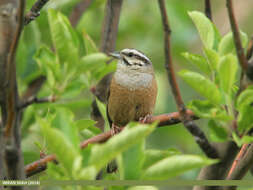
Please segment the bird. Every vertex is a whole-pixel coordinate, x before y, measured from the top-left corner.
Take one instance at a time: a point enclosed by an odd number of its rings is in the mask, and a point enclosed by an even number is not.
[[[115,72],[112,76],[107,96],[107,115],[110,126],[112,129],[113,133],[118,133],[122,127],[126,125],[131,121],[138,121],[152,115],[155,106],[157,95],[157,84],[153,67],[151,60],[143,53],[139,50],[126,48],[118,52],[110,53],[113,58],[118,59],[117,67]]]

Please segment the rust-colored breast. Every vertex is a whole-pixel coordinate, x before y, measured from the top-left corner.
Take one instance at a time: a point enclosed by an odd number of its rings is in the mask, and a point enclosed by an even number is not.
[[[111,83],[110,90],[110,94],[108,102],[108,113],[110,118],[115,125],[120,126],[124,126],[129,122],[134,120],[137,121],[141,118],[139,117],[144,117],[149,114],[152,114],[154,109],[157,95],[157,85],[154,76],[150,86],[145,88],[139,88],[135,90],[122,86],[115,82],[115,79],[113,78]]]

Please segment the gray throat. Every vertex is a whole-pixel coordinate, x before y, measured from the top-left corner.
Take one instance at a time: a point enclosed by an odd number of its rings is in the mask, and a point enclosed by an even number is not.
[[[135,90],[141,88],[147,88],[151,86],[153,77],[153,74],[149,73],[143,73],[138,71],[126,69],[119,69],[121,70],[117,70],[114,75],[115,82],[122,86],[129,88],[131,90]]]

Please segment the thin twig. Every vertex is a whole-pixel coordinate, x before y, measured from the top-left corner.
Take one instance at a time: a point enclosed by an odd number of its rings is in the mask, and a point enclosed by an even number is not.
[[[70,15],[69,19],[72,26],[75,27],[86,10],[90,5],[92,2],[92,0],[83,0],[79,2],[73,9]]]
[[[205,14],[211,21],[212,19],[212,13],[211,8],[211,4],[210,0],[205,0]]]
[[[244,49],[243,49],[240,37],[239,29],[235,18],[233,6],[232,0],[227,0],[227,6],[229,18],[232,32],[233,32],[234,41],[236,49],[237,56],[240,64],[243,71],[244,72],[248,71],[247,70],[247,61],[246,57],[244,53]]]
[[[102,52],[107,53],[114,51],[116,39],[117,38],[118,26],[121,10],[121,8],[123,0],[107,0],[107,4],[105,9],[105,15],[102,30],[102,37],[101,46],[100,48]]]
[[[48,155],[43,158],[41,158],[41,159],[27,165],[25,167],[26,176],[29,177],[36,174],[41,172],[45,170],[47,167],[47,163],[49,162],[56,161],[56,156],[54,155]]]
[[[38,98],[35,96],[31,96],[33,97],[30,97],[22,102],[20,106],[19,105],[19,109],[23,109],[29,106],[29,105],[36,104],[51,102],[55,102],[56,100],[57,99],[53,96],[46,97],[42,98]]]
[[[33,6],[32,6],[31,10],[27,13],[26,12],[24,23],[24,25],[28,25],[31,21],[35,20],[40,14],[40,11],[43,7],[49,0],[37,0]]]
[[[37,77],[29,83],[27,88],[25,92],[23,93],[21,97],[23,98],[21,98],[24,102],[24,100],[29,98],[33,96],[36,96],[39,91],[43,85],[46,80],[46,77],[42,75],[41,75]]]
[[[228,173],[227,178],[230,178],[231,175],[234,171],[238,163],[242,158],[245,154],[247,152],[248,144],[244,144],[237,155],[231,167],[231,168]]]
[[[218,158],[218,154],[215,148],[210,144],[202,130],[188,117],[185,106],[182,99],[176,80],[175,74],[172,62],[172,58],[170,48],[170,37],[171,31],[168,20],[167,13],[164,0],[158,0],[159,5],[161,14],[164,32],[164,39],[165,61],[165,65],[168,75],[168,77],[174,97],[175,98],[177,107],[180,114],[181,119],[184,125],[190,133],[194,136],[195,140],[202,150],[208,157],[213,158]]]
[[[251,36],[247,50],[247,52],[246,57],[248,61],[251,57],[253,53],[253,36]]]
[[[181,122],[179,116],[180,116],[178,112],[174,112],[172,113],[159,115],[150,117],[148,120],[145,120],[145,123],[152,123],[156,121],[159,121],[158,127],[168,126],[176,124]],[[45,157],[26,166],[26,175],[29,176],[34,175],[43,171],[46,169],[45,163],[52,161],[56,161],[56,157],[53,155],[49,155]],[[90,138],[80,143],[80,148],[82,149],[86,148],[88,144],[101,143],[105,142],[106,141],[112,137],[112,130],[105,132],[98,135]],[[187,110],[187,113],[191,119],[198,119],[191,110]],[[120,129],[123,131],[124,127]]]
[[[253,143],[245,145],[241,148],[243,148],[242,153],[243,151],[242,157],[241,155],[240,159],[233,170],[227,178],[227,180],[239,180],[243,178],[251,167],[253,163]],[[229,190],[233,190],[237,188],[234,186],[232,187],[227,187],[224,189]]]

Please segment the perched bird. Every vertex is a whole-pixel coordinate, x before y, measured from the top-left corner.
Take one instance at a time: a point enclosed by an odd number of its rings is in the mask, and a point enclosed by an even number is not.
[[[119,52],[111,53],[110,55],[118,60],[117,68],[116,71],[112,77],[108,94],[107,107],[107,115],[110,125],[115,133],[119,132],[119,128],[125,126],[128,122],[133,121],[138,121],[143,118],[152,114],[154,109],[157,95],[157,85],[152,64],[150,60],[146,55],[139,51],[134,49],[124,49]]]

